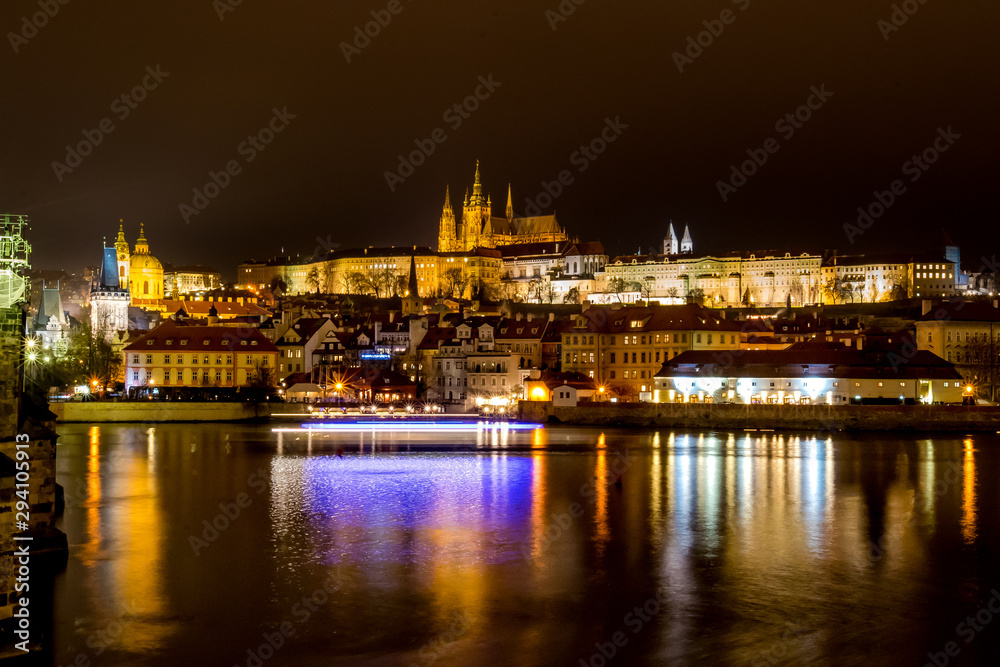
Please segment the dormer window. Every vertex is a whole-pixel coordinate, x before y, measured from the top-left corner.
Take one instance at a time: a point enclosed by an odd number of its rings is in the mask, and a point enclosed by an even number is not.
[[[147,345],[151,346],[152,345],[154,344],[154,340],[153,339],[149,339],[148,341],[147,339]]]
[[[243,340],[242,342],[241,340],[241,345],[246,345],[249,343],[245,340]]]
[[[258,343],[259,342],[255,340],[251,342],[252,347],[253,346],[256,346]]]
[[[208,339],[203,340],[203,346],[207,346],[210,344],[210,340]]]
[[[172,345],[174,341],[173,339],[167,339],[166,342],[167,345]]]
[[[180,343],[183,346],[187,345],[188,341],[189,340],[181,340]]]

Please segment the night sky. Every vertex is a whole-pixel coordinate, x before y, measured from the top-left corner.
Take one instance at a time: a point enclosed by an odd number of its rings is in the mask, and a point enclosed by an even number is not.
[[[68,0],[36,35],[21,19],[40,11],[38,0],[4,0],[1,13],[4,109],[0,210],[31,215],[34,266],[75,271],[97,263],[102,236],[112,240],[122,217],[131,243],[143,221],[154,254],[167,263],[212,265],[231,278],[243,258],[314,252],[317,236],[345,246],[434,244],[446,183],[457,207],[479,160],[496,215],[502,215],[510,181],[518,214],[566,169],[573,180],[545,211],[555,210],[572,237],[603,241],[610,255],[660,245],[669,221],[690,222],[697,252],[754,249],[918,250],[936,245],[943,227],[962,247],[966,266],[998,249],[998,6],[995,0],[908,0],[913,16],[891,31],[892,2],[722,0],[687,2],[587,0],[556,21],[560,1],[400,0],[398,13],[348,62],[343,47],[388,1],[246,0],[222,13],[226,0],[146,0],[134,3]],[[899,178],[906,189],[870,229],[851,243],[842,226]],[[446,138],[410,177],[390,190],[385,174],[438,128]],[[724,202],[717,183],[771,139],[778,150]],[[179,208],[232,160],[240,171],[188,224]],[[914,182],[904,163],[934,144],[940,129],[953,131],[949,149]],[[55,165],[105,119],[115,127],[70,173]],[[824,86],[831,94],[794,133],[776,123]],[[628,126],[592,161],[575,152],[601,135],[609,119]],[[295,116],[260,152],[244,141],[271,123],[275,110]],[[491,78],[498,84],[466,119],[447,111]],[[707,26],[724,30],[678,69],[678,57]],[[119,99],[145,80],[152,88],[132,109]]]

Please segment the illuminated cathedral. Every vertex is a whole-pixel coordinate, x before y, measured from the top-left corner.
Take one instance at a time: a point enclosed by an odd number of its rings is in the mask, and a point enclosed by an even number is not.
[[[568,241],[568,237],[554,215],[527,217],[516,217],[513,208],[512,193],[509,186],[505,217],[493,216],[491,197],[483,194],[478,161],[471,196],[466,192],[462,207],[460,219],[456,219],[450,197],[450,189],[446,187],[445,203],[439,225],[438,252],[469,252],[477,248],[495,248],[499,246],[528,243]]]

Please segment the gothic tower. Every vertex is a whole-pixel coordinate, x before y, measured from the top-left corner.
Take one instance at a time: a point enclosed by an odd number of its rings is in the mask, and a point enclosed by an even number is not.
[[[685,225],[684,235],[681,241],[680,248],[681,254],[693,254],[693,242],[690,233],[688,225]]]
[[[465,236],[462,250],[470,251],[483,245],[482,232],[489,222],[492,214],[491,209],[491,203],[484,195],[480,175],[479,164],[477,160],[473,189],[467,205],[463,211],[463,221],[465,229]]]
[[[664,240],[663,249],[663,253],[666,255],[676,255],[679,251],[679,243],[671,220],[669,227],[668,234]]]
[[[446,185],[446,192],[445,201],[442,214],[439,225],[439,229],[438,252],[451,252],[456,250],[456,222],[454,212],[450,200],[450,188]]]

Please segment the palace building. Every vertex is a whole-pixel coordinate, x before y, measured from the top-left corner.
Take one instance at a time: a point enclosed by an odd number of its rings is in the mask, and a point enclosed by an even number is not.
[[[517,244],[568,241],[567,233],[559,224],[555,215],[527,217],[515,217],[511,189],[509,185],[505,217],[493,216],[491,197],[483,194],[478,161],[471,196],[466,192],[461,211],[461,216],[457,219],[451,203],[450,190],[446,185],[445,203],[439,225],[438,252],[469,252],[477,248],[489,248]]]

